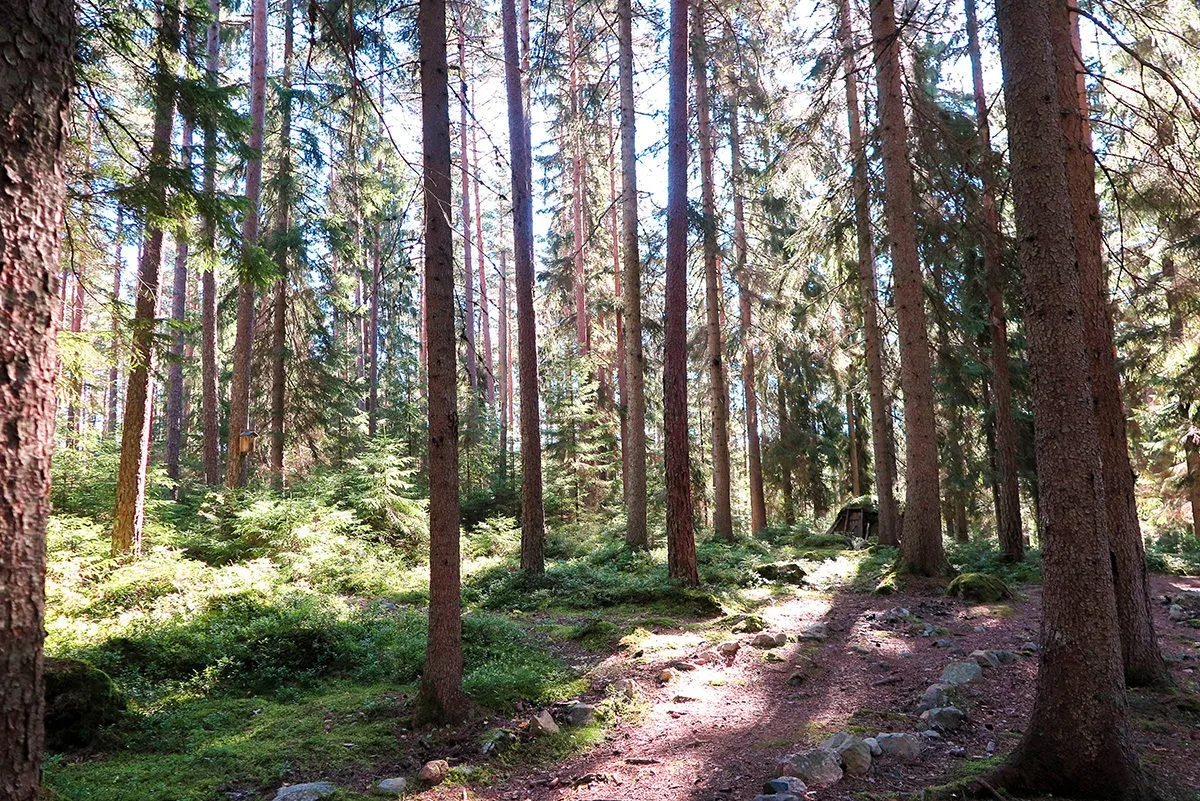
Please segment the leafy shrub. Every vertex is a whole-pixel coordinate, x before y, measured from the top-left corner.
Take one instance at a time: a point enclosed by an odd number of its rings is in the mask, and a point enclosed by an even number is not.
[[[981,573],[1001,578],[1009,586],[1041,582],[1041,553],[1035,548],[1026,548],[1024,562],[1014,563],[1005,561],[996,541],[989,539],[973,539],[965,543],[956,542],[947,546],[947,558],[954,569],[959,573]]]
[[[464,554],[471,558],[502,556],[509,556],[519,552],[521,533],[520,525],[517,520],[511,517],[490,517],[477,524],[467,532],[464,538]]]
[[[118,439],[90,436],[80,443],[78,448],[60,448],[56,450],[51,467],[51,500],[55,513],[88,517],[100,520],[110,520],[115,505],[117,476],[120,459],[120,443]],[[165,506],[169,506],[171,502],[165,499],[172,482],[167,477],[162,464],[152,461],[147,474],[146,513],[148,520],[157,519]]]

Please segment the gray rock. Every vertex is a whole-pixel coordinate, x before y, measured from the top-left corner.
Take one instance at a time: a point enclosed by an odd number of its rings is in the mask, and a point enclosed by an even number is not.
[[[948,663],[940,677],[940,683],[957,686],[964,685],[982,678],[982,668],[974,661]]]
[[[800,801],[799,797],[793,794],[787,793],[778,793],[774,794],[761,794],[754,797],[753,801]]]
[[[279,789],[274,797],[273,801],[315,801],[335,793],[336,786],[329,782],[320,781],[286,786]]]
[[[989,668],[1000,667],[1000,662],[991,651],[975,650],[968,657],[975,661],[979,666]]]
[[[828,624],[824,622],[819,622],[803,628],[798,635],[801,640],[813,640],[822,641],[828,638],[829,634],[828,628]]]
[[[1036,652],[1039,650],[1039,645],[1036,643],[1031,641],[1023,644],[1021,650],[1025,651]]]
[[[625,678],[617,680],[609,684],[607,688],[608,694],[614,696],[631,700],[639,696],[639,689],[637,683],[632,679]]]
[[[921,720],[927,722],[933,729],[943,732],[951,732],[960,728],[966,719],[965,713],[956,707],[948,706],[929,709],[921,715]]]
[[[941,739],[942,735],[934,729],[929,729],[921,732],[921,736],[930,739]]]
[[[591,705],[581,702],[577,702],[570,705],[566,711],[566,719],[567,725],[575,727],[585,726],[593,722],[595,718],[595,708]]]
[[[558,733],[560,729],[549,712],[544,710],[536,716],[530,719],[527,727],[529,732],[536,736],[554,734]]]
[[[843,774],[838,754],[830,749],[819,748],[790,755],[782,759],[777,766],[777,771],[782,775],[789,775],[798,777],[810,787],[821,787],[833,784],[840,780]]]
[[[1173,621],[1182,621],[1188,619],[1188,613],[1183,607],[1178,604],[1172,604],[1168,609],[1168,617]]]
[[[407,780],[403,777],[385,778],[378,782],[375,787],[376,791],[382,794],[398,796],[404,795],[407,789]]]
[[[883,622],[903,622],[908,620],[911,616],[910,610],[902,607],[897,607],[887,611],[881,618]]]
[[[803,796],[807,789],[807,787],[803,781],[797,777],[793,776],[783,776],[769,780],[763,784],[762,793],[769,796],[778,795],[786,795]]]
[[[1012,664],[1020,660],[1020,656],[1012,651],[1002,650],[991,650],[987,652],[997,659],[1001,665],[1005,665]]]
[[[731,657],[737,654],[740,649],[740,643],[734,639],[720,643],[717,647],[717,651],[724,656]]]
[[[918,703],[916,711],[921,712],[938,707],[948,706],[949,700],[947,691],[950,689],[949,685],[939,683],[931,685],[927,688],[922,697]]]
[[[868,744],[860,738],[853,737],[838,748],[837,752],[841,758],[844,771],[853,776],[863,776],[869,772],[872,760],[872,752]]]
[[[763,649],[769,649],[783,646],[787,641],[786,635],[781,632],[763,632],[754,636],[750,643],[754,646]]]
[[[972,630],[976,633],[981,633],[986,632],[986,627],[981,625],[975,625]]]
[[[932,646],[939,648],[949,648],[953,647],[953,641],[945,638],[941,638],[934,641]]]
[[[870,737],[863,740],[864,743],[868,746],[873,757],[882,755],[882,751],[875,737]]]
[[[894,757],[910,762],[918,759],[923,747],[920,739],[910,733],[881,733],[875,737],[884,757]]]
[[[515,733],[508,729],[499,728],[488,731],[482,736],[481,753],[486,756],[498,755],[517,743],[517,737]]]
[[[448,777],[450,770],[447,760],[432,760],[425,763],[420,770],[418,774],[419,779],[429,785],[435,785],[440,783]]]

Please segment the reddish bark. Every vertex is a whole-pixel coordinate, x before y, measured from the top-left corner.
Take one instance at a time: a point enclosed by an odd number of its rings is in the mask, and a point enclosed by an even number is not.
[[[217,330],[217,290],[215,272],[216,248],[216,220],[206,219],[204,226],[205,246],[213,263],[204,272],[202,282],[203,297],[201,315],[201,358],[203,457],[206,484],[214,486],[220,483],[220,459],[218,407]],[[215,87],[218,81],[220,54],[219,28],[220,0],[209,0],[210,23],[207,30],[206,51],[206,78],[210,87]],[[210,124],[205,127],[204,191],[211,206],[215,202],[217,157],[215,127]]]
[[[466,355],[466,366],[472,401],[469,415],[475,411],[478,394],[478,359],[476,344],[474,285],[472,250],[472,224],[470,194],[469,160],[467,147],[468,137],[467,85],[465,75],[465,37],[464,24],[460,10],[458,40],[458,50],[460,70],[460,86],[459,90],[460,112],[459,156],[460,160],[462,229],[463,236],[464,302],[464,327],[467,346]]]
[[[8,3],[0,40],[5,66],[0,81],[0,319],[0,363],[6,366],[0,384],[0,556],[0,734],[0,796],[8,801],[38,801],[43,743],[43,637],[46,523],[49,515],[50,464],[54,438],[56,353],[55,334],[56,275],[59,269],[65,193],[64,150],[67,140],[69,94],[73,83],[74,5],[63,0],[35,4]]]
[[[292,179],[292,147],[291,143],[294,0],[284,0],[282,12],[284,33],[282,84],[280,115],[280,156],[278,180],[279,194],[276,203],[276,217],[275,222],[276,268],[280,276],[275,286],[272,321],[271,354],[270,472],[273,487],[280,490],[284,484],[284,466],[287,334],[288,285],[290,266],[291,207],[293,194]]]
[[[476,215],[475,220],[476,252],[480,297],[480,323],[483,339],[484,361],[486,369],[485,380],[488,409],[492,411],[496,410],[496,376],[491,333],[491,322],[483,240],[482,207],[480,201],[480,192],[479,163],[477,145],[477,126],[472,126],[471,131],[472,161],[474,168],[473,192]]]
[[[172,322],[174,327],[171,354],[172,360],[168,369],[167,387],[165,459],[167,476],[176,482],[180,476],[180,461],[184,422],[184,397],[183,364],[185,344],[184,327],[187,308],[187,262],[189,255],[189,241],[185,232],[177,232],[172,291]],[[192,148],[192,124],[185,119],[182,134],[181,156],[183,168],[190,172]]]

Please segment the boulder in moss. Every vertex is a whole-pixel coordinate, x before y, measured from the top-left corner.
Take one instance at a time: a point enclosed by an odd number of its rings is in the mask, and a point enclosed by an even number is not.
[[[60,752],[89,747],[94,741],[100,728],[118,721],[126,708],[126,700],[106,673],[83,661],[47,657],[45,661],[45,715],[46,749],[52,752]]]
[[[981,573],[964,573],[955,578],[947,588],[947,594],[962,599],[979,603],[993,603],[1001,600],[1010,597],[1010,592],[1004,581],[994,576]]]

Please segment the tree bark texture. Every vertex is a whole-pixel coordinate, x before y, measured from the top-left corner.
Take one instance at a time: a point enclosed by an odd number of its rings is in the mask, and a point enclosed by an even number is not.
[[[183,364],[185,345],[184,327],[187,308],[187,300],[189,244],[186,233],[177,231],[172,290],[172,332],[171,361],[168,372],[167,389],[165,460],[168,478],[178,482],[180,475],[180,459],[184,430],[184,397]],[[183,168],[190,172],[193,134],[192,124],[186,120],[183,125],[181,155]]]
[[[460,72],[459,98],[460,113],[459,150],[460,162],[462,229],[463,233],[464,297],[464,328],[467,347],[466,356],[468,381],[471,389],[472,406],[469,415],[474,414],[478,401],[478,359],[476,345],[474,280],[473,272],[472,245],[473,232],[472,228],[468,142],[468,113],[467,104],[468,90],[465,75],[465,64],[466,56],[464,23],[460,12],[459,18],[458,49]],[[468,416],[468,424],[473,420]]]
[[[1126,681],[1134,686],[1171,683],[1157,645],[1151,613],[1140,524],[1137,517],[1133,469],[1130,462],[1121,387],[1117,366],[1107,276],[1101,253],[1102,235],[1095,186],[1095,160],[1092,148],[1088,107],[1080,49],[1077,16],[1056,0],[1048,0],[1048,11],[1066,156],[1066,167],[1074,224],[1075,248],[1079,266],[1085,332],[1087,336],[1092,398],[1100,432],[1110,553],[1112,559]]]
[[[1091,400],[1087,335],[1066,161],[1046,0],[999,0],[997,12],[1010,145],[1019,250],[1024,278],[1025,320],[1033,379],[1033,408],[1038,421],[1036,446],[1043,538],[1043,615],[1037,689],[1029,725],[1009,760],[993,778],[1008,789],[1100,798],[1143,798],[1144,787],[1131,741],[1123,680],[1118,620],[1106,534],[1107,521],[1099,423]]]
[[[636,127],[633,83],[632,0],[617,0],[619,52],[619,80],[621,164],[621,253],[623,261],[622,309],[624,320],[624,358],[628,394],[622,397],[626,419],[625,453],[628,464],[626,490],[626,542],[631,548],[642,549],[649,547],[647,524],[647,499],[645,370],[642,331],[641,270],[638,235],[638,196],[636,172]]]
[[[292,84],[294,24],[294,0],[283,0],[283,69],[281,79],[280,118],[280,155],[278,180],[279,190],[275,212],[275,246],[276,268],[279,274],[275,287],[272,324],[271,368],[270,451],[270,473],[273,486],[277,489],[284,487],[284,461],[285,427],[288,287],[291,251],[291,222],[290,215],[293,196],[291,126],[292,118]]]
[[[521,73],[518,69],[517,32],[515,0],[502,0],[505,70],[513,196],[513,224],[520,403],[520,427],[522,474],[522,524],[521,567],[524,572],[539,574],[545,571],[543,547],[545,532],[541,454],[541,438],[537,362],[536,321],[533,300],[534,275],[533,258],[532,169],[531,144]]]
[[[66,183],[63,169],[73,72],[75,8],[64,0],[49,0],[35,6],[19,0],[0,4],[6,21],[0,29],[0,174],[0,350],[0,490],[0,796],[8,801],[38,801],[43,743],[43,639],[45,560],[45,528],[49,513],[50,462],[54,439],[56,354],[54,319]]]
[[[884,170],[886,215],[892,258],[895,306],[898,325],[906,443],[906,494],[900,564],[917,575],[942,576],[949,570],[942,541],[936,425],[930,351],[923,296],[923,280],[917,253],[912,168],[908,158],[899,37],[892,0],[871,0],[871,17],[878,91],[881,147]]]
[[[136,289],[129,372],[127,383],[112,535],[112,554],[116,556],[129,554],[140,555],[151,428],[152,397],[150,372],[164,234],[159,218],[166,204],[166,185],[160,182],[152,188],[152,206],[148,211],[146,232]],[[166,0],[160,6],[155,61],[155,106],[153,140],[150,156],[151,172],[166,170],[170,163],[175,104],[173,65],[180,43],[180,20],[178,0]]]
[[[117,428],[119,385],[120,337],[120,323],[119,306],[121,302],[121,287],[123,268],[122,250],[124,243],[124,207],[118,204],[116,214],[116,221],[114,241],[113,288],[112,294],[111,363],[108,379],[106,419],[104,429],[105,435],[115,435]]]
[[[201,409],[205,482],[210,486],[216,486],[221,482],[220,467],[217,347],[216,227],[215,220],[207,219],[204,224],[204,238],[210,261],[202,279],[201,336],[201,397]],[[220,63],[219,18],[221,6],[220,0],[209,0],[210,23],[207,30],[206,47],[206,78],[210,88],[217,86]],[[204,152],[204,191],[211,207],[216,201],[216,171],[218,158],[215,127],[210,123],[205,129]]]
[[[429,624],[425,666],[420,693],[421,718],[444,723],[464,718],[469,711],[469,703],[462,689],[463,658],[460,586],[460,525],[458,459],[457,350],[455,323],[451,160],[445,0],[420,0],[418,22],[422,123],[426,322],[428,329],[428,378],[430,570]]]
[[[479,299],[480,325],[483,343],[487,408],[494,413],[496,407],[496,375],[491,334],[491,319],[489,309],[489,296],[485,262],[482,211],[480,200],[480,183],[476,125],[471,127],[472,162],[474,166],[474,178],[472,182],[475,211],[476,254],[480,294]]]

